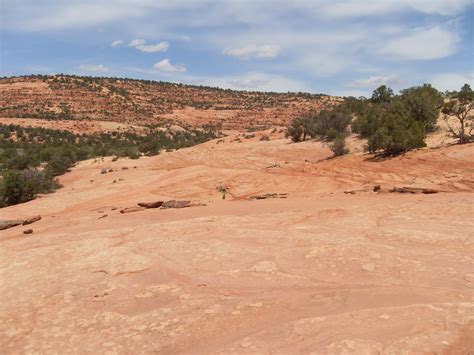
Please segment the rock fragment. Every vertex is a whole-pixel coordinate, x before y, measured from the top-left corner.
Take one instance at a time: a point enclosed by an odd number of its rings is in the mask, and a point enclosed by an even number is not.
[[[250,199],[255,200],[259,200],[275,198],[279,198],[286,199],[287,197],[287,193],[267,193],[267,194],[251,196]]]
[[[389,192],[396,193],[404,193],[417,194],[421,193],[426,194],[434,194],[439,192],[438,190],[427,188],[404,187],[394,187],[394,188],[389,191]]]
[[[32,217],[22,220],[8,220],[0,221],[0,230],[3,230],[8,229],[17,226],[22,225],[26,225],[31,224],[41,219],[41,218],[42,217],[39,215]]]
[[[135,212],[142,211],[146,209],[145,207],[135,206],[134,207],[130,207],[120,210],[120,214],[121,212],[122,214]]]
[[[32,217],[27,219],[23,221],[22,225],[28,225],[40,220],[41,220],[42,217],[39,215]]]
[[[138,206],[143,207],[148,209],[151,208],[157,208],[161,207],[164,203],[164,201],[155,201],[153,202],[140,202],[139,201]]]
[[[4,221],[0,221],[0,230],[4,230],[7,229],[20,225],[25,221],[22,220],[8,220]]]
[[[163,203],[161,207],[162,209],[177,208],[183,208],[190,207],[191,205],[191,201],[185,200],[171,200]]]

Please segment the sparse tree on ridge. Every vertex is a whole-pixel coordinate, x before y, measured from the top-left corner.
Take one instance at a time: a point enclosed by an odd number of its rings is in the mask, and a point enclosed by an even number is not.
[[[447,121],[448,116],[452,116],[456,117],[459,123],[458,127],[456,128],[449,126],[449,130],[452,136],[459,139],[460,144],[466,143],[472,141],[474,137],[473,131],[474,129],[474,92],[468,84],[465,84],[455,98],[445,103],[441,111],[445,114],[445,118]]]
[[[393,90],[385,85],[382,85],[375,90],[374,91],[372,97],[371,96],[371,101],[375,103],[386,103],[390,102],[394,94]]]

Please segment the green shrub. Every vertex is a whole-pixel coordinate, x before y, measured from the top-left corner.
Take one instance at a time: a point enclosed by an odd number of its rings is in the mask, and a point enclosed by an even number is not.
[[[67,172],[73,165],[73,161],[70,157],[66,156],[54,155],[49,161],[44,169],[53,176],[58,176],[63,174]]]
[[[21,188],[13,184],[12,171],[34,171],[36,167],[44,166],[44,173],[51,182],[57,176],[64,174],[78,161],[103,156],[127,156],[133,159],[139,158],[142,153],[149,155],[156,155],[162,150],[172,150],[187,147],[204,142],[217,137],[216,132],[211,129],[189,129],[183,132],[164,131],[151,129],[147,135],[141,135],[125,132],[76,135],[70,132],[40,128],[27,128],[15,125],[0,125],[0,155],[0,172],[3,171],[2,191],[6,190],[7,202],[2,198],[0,205],[19,203],[34,198],[36,191],[43,192],[44,189],[27,188],[34,179],[29,178],[27,184],[22,177]],[[21,141],[14,138],[22,137]],[[3,192],[1,196],[6,196]]]
[[[296,117],[291,123],[287,131],[287,135],[291,138],[293,142],[298,142],[306,140],[306,139],[309,134],[310,129],[311,131],[310,125],[310,121],[308,117]]]
[[[339,136],[334,139],[332,143],[329,144],[329,147],[334,154],[334,156],[341,156],[346,154],[350,151],[346,148],[346,142],[345,137],[341,136]]]
[[[426,131],[433,131],[436,127],[440,109],[443,103],[443,98],[439,92],[429,84],[424,84],[423,86],[410,88],[403,91],[402,89],[400,98],[407,107],[412,118],[416,121],[423,125]]]
[[[288,136],[290,136],[294,142],[304,141],[308,137],[313,138],[317,137],[332,140],[338,135],[344,133],[351,120],[351,113],[345,109],[336,107],[330,110],[323,110],[319,112],[311,112],[304,116],[295,118],[288,128]]]
[[[381,150],[388,155],[396,155],[407,151],[413,149],[425,146],[425,133],[424,126],[412,118],[406,108],[402,103],[395,103],[387,108],[384,112],[381,120],[374,126],[375,130],[368,138],[368,143],[369,151],[374,153]]]
[[[371,100],[374,103],[387,103],[391,102],[392,98],[394,95],[394,93],[392,89],[384,85],[381,85],[381,86],[374,90]]]
[[[394,155],[399,154],[409,150],[425,146],[426,132],[435,129],[442,100],[441,96],[437,90],[426,84],[420,87],[416,87],[403,90],[399,96],[393,96],[393,92],[389,88],[377,89],[373,96],[371,101],[363,110],[358,113],[357,117],[352,123],[352,131],[368,139],[368,149],[372,152],[382,151],[386,155]]]
[[[35,198],[37,194],[51,192],[59,186],[52,176],[44,172],[40,172],[33,170],[25,170],[21,171],[15,170],[8,170],[3,173],[3,177],[0,184],[0,205],[7,206],[29,201]]]

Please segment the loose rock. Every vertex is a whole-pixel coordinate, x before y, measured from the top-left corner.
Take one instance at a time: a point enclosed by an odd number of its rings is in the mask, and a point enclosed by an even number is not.
[[[183,200],[182,201],[176,200],[171,200],[163,203],[161,207],[162,209],[175,208],[183,208],[190,207],[191,205],[191,201]]]
[[[32,217],[27,219],[23,221],[22,225],[26,225],[31,224],[37,221],[41,220],[42,217],[39,215]]]
[[[21,220],[9,220],[5,221],[0,221],[0,230],[3,230],[11,228],[22,224],[24,222]]]
[[[395,187],[389,192],[403,193],[420,194],[418,193],[429,194],[434,194],[439,192],[438,190],[427,188],[404,187],[403,187]]]
[[[136,206],[134,207],[130,207],[120,210],[120,213],[125,214],[123,213],[128,213],[142,211],[146,209],[145,207]]]
[[[273,193],[266,193],[268,194],[258,195],[250,197],[250,199],[259,200],[274,198],[283,198],[283,199],[287,198],[287,194],[285,193],[279,193],[281,194]]]
[[[33,229],[26,229],[28,230],[24,230],[23,233],[24,234],[32,234],[33,233]]]
[[[139,201],[138,206],[148,208],[146,209],[153,208],[158,208],[162,206],[164,202],[165,201],[156,201],[154,202],[140,202]]]

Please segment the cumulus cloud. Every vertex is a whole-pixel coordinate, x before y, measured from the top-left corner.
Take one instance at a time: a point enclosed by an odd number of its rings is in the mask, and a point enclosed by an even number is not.
[[[397,59],[412,60],[429,60],[443,58],[447,57],[455,53],[457,49],[458,38],[456,34],[438,27],[426,28],[417,29],[411,33],[401,37],[393,39],[381,48],[380,53],[387,56],[392,56]]]
[[[164,52],[168,50],[169,46],[169,42],[165,41],[155,44],[151,44],[147,45],[145,40],[143,39],[135,39],[130,42],[128,46],[131,47],[135,48],[140,51],[147,53]]]
[[[123,40],[117,40],[113,41],[110,45],[112,47],[116,47],[120,46],[124,43]]]
[[[80,70],[86,72],[108,72],[109,70],[109,68],[101,64],[97,65],[91,64],[83,64],[79,66],[79,68]]]
[[[226,55],[236,57],[242,59],[250,59],[254,58],[259,59],[271,59],[277,57],[280,51],[280,46],[276,45],[271,45],[267,44],[263,45],[258,45],[252,44],[241,47],[233,48],[227,48],[222,52]]]
[[[173,65],[169,59],[165,59],[155,63],[153,67],[158,71],[172,74],[179,73],[183,73],[187,71],[187,70],[186,66],[182,65]]]
[[[366,79],[362,79],[353,81],[348,84],[349,87],[362,88],[367,87],[372,88],[377,87],[381,85],[396,85],[401,83],[401,81],[399,77],[394,75],[389,75],[391,76],[370,76],[370,77]]]
[[[427,81],[440,69],[444,65],[460,72],[470,70],[469,55],[469,29],[472,0],[302,0],[289,1],[275,0],[270,7],[267,0],[240,1],[236,0],[177,0],[173,1],[155,0],[1,0],[5,14],[0,24],[0,30],[6,29],[8,49],[16,49],[12,38],[19,32],[32,31],[37,36],[47,36],[42,33],[47,31],[59,36],[73,38],[77,45],[103,43],[107,33],[130,39],[116,46],[129,46],[146,53],[165,52],[170,47],[168,42],[146,42],[143,38],[162,38],[171,41],[181,41],[183,53],[200,63],[195,68],[200,68],[216,82],[213,72],[219,71],[223,78],[220,82],[228,87],[270,89],[284,83],[292,90],[301,87],[301,82],[306,82],[310,88],[329,91],[338,86],[340,90],[354,90],[386,81],[385,73],[400,73],[404,79],[404,85],[415,85]],[[161,73],[183,73],[187,67],[174,65],[168,60],[159,65],[160,72],[150,64],[142,69],[151,73],[143,76]],[[221,54],[248,61],[232,68],[224,67]],[[71,63],[77,63],[76,51],[67,51],[65,58]],[[242,73],[249,71],[273,73],[262,76],[245,74],[232,76],[228,73]],[[62,69],[61,64],[50,64],[53,58],[38,58],[30,60],[44,60],[56,70]],[[423,62],[446,57],[430,68]],[[63,50],[58,42],[50,42],[54,49]],[[102,61],[88,53],[90,62]],[[134,62],[131,57],[129,65],[139,66],[141,62]],[[15,67],[12,58],[5,65]],[[298,79],[296,83],[287,81],[289,77]],[[98,28],[104,29],[104,34],[96,32]],[[69,30],[76,31],[69,37]]]

